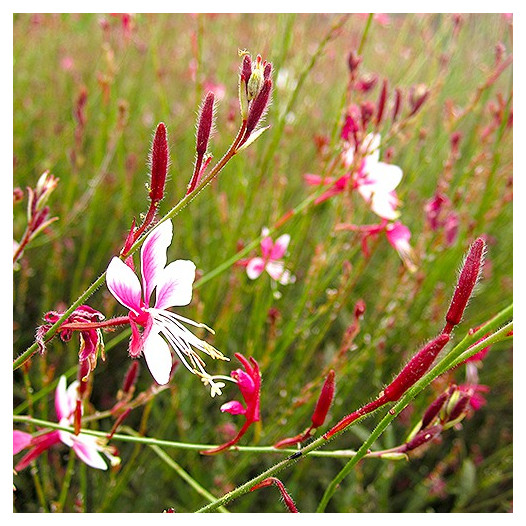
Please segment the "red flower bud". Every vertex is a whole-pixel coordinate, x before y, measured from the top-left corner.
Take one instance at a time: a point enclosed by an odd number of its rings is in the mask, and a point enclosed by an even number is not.
[[[136,382],[138,376],[139,362],[138,360],[133,360],[128,370],[124,379],[122,390],[123,393],[129,393],[133,389]]]
[[[442,426],[436,425],[421,431],[411,440],[405,445],[404,451],[410,451],[415,449],[430,441],[436,437],[440,434],[442,430]]]
[[[348,65],[351,73],[354,73],[362,62],[362,57],[361,57],[354,52],[356,51],[351,51],[348,57]]]
[[[278,479],[274,477],[270,477],[255,485],[249,490],[252,491],[275,484],[278,488],[282,496],[284,502],[290,512],[295,513],[299,513],[291,497],[288,493],[282,482]]]
[[[373,102],[369,101],[365,101],[361,106],[361,114],[363,129],[367,129],[366,128],[372,117],[375,112],[375,106]]]
[[[203,156],[206,152],[213,122],[214,98],[214,92],[209,92],[203,102],[198,121],[197,138],[196,151],[199,156]]]
[[[402,101],[402,93],[400,89],[396,87],[395,92],[395,99],[392,116],[392,121],[394,122],[396,121],[401,109]]]
[[[244,55],[241,67],[241,75],[247,84],[252,72],[252,67],[251,56],[247,54],[248,55]]]
[[[324,422],[333,400],[335,389],[335,371],[331,369],[324,383],[312,417],[312,424],[313,428],[317,428],[323,425]]]
[[[449,309],[446,315],[446,326],[443,332],[449,334],[455,325],[459,324],[462,318],[465,309],[480,275],[483,264],[485,249],[485,242],[482,238],[478,238],[471,246],[462,268]]]
[[[384,112],[388,89],[388,83],[387,79],[384,79],[378,102],[377,108],[376,123],[378,127],[382,120]]]
[[[414,355],[407,364],[397,376],[383,391],[386,401],[396,401],[415,383],[424,375],[440,352],[448,342],[450,338],[448,334],[441,334],[430,342]]]
[[[151,201],[155,203],[159,202],[163,197],[166,178],[169,160],[169,150],[165,125],[161,122],[157,127],[153,142],[150,160],[151,158],[151,188],[149,194]]]
[[[264,82],[262,87],[250,106],[249,112],[247,117],[246,134],[247,137],[255,128],[259,122],[268,104],[272,86],[272,80],[268,77]]]
[[[434,419],[438,414],[442,408],[444,404],[448,399],[456,388],[453,384],[449,389],[444,392],[437,398],[433,401],[425,412],[422,421],[422,429],[426,428]]]

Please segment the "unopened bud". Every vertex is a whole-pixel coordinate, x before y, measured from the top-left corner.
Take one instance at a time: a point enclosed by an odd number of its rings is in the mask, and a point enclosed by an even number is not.
[[[206,152],[207,149],[213,122],[214,102],[214,93],[209,91],[204,101],[200,113],[198,123],[197,136],[196,151],[198,155],[203,156]]]
[[[312,417],[312,424],[314,428],[322,427],[334,397],[335,387],[335,371],[331,369],[324,383]]]
[[[257,96],[253,101],[250,108],[247,119],[246,134],[249,135],[255,128],[259,122],[268,104],[272,87],[272,80],[267,78],[264,82],[262,87]]]
[[[361,106],[361,111],[362,125],[364,130],[365,130],[372,117],[375,112],[375,105],[373,102],[369,101],[365,101]]]
[[[262,64],[261,56],[257,55],[256,63],[252,70],[251,74],[247,82],[247,87],[248,99],[249,101],[256,98],[260,91],[263,85],[264,80],[264,68]]]
[[[413,385],[424,375],[440,352],[448,342],[450,338],[448,334],[441,334],[426,345],[411,358],[407,364],[392,382],[383,391],[386,401],[396,401]]]
[[[439,413],[443,406],[456,388],[453,384],[449,389],[444,392],[437,398],[433,401],[425,412],[423,417],[421,426],[424,430],[434,419]]]
[[[259,483],[250,488],[250,492],[261,488],[266,487],[273,485],[273,484],[277,486],[282,496],[284,502],[290,512],[295,513],[299,513],[291,497],[288,493],[282,482],[278,479],[274,477],[270,477],[265,479]]]
[[[264,80],[266,80],[270,78],[272,71],[272,65],[270,62],[265,65],[263,76],[264,76]]]
[[[376,123],[378,127],[381,124],[383,116],[387,97],[388,89],[388,83],[387,79],[384,79],[382,87],[378,101],[376,119]]]
[[[409,116],[412,116],[418,112],[421,107],[428,97],[430,92],[427,87],[423,84],[418,84],[412,88],[410,92],[409,99],[411,110]]]
[[[348,64],[351,74],[355,72],[361,63],[363,58],[358,55],[357,55],[355,51],[351,51],[348,57]]]
[[[415,449],[419,447],[428,442],[436,437],[440,434],[442,430],[442,426],[437,425],[428,428],[421,431],[409,442],[405,446],[405,451],[410,451]]]
[[[402,93],[400,89],[399,88],[395,88],[395,98],[392,116],[392,120],[394,123],[397,119],[399,115],[401,109],[402,101]]]
[[[133,392],[134,387],[138,376],[139,364],[139,360],[133,360],[127,372],[123,383],[122,392],[125,393]]]
[[[446,315],[446,322],[445,332],[450,333],[454,326],[460,323],[465,309],[480,275],[483,264],[485,249],[485,242],[482,238],[478,238],[471,246],[462,268],[449,309]]]
[[[153,203],[157,203],[162,200],[164,194],[164,190],[169,160],[169,149],[167,139],[167,134],[165,125],[161,122],[157,127],[152,146],[151,155],[151,182],[149,196]]]

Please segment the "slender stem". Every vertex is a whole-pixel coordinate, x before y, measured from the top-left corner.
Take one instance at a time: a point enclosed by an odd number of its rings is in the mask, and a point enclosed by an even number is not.
[[[154,445],[150,445],[149,447],[169,466],[186,482],[199,494],[206,498],[209,502],[215,502],[216,497],[209,492],[204,488],[193,478],[174,460],[158,446]],[[227,509],[221,506],[217,510],[222,513],[230,513]]]
[[[74,450],[70,447],[69,454],[69,458],[66,470],[64,477],[60,495],[59,500],[56,507],[56,512],[61,512],[64,508],[70,485],[72,476],[74,471],[75,459],[76,456]]]
[[[370,28],[372,23],[374,13],[369,13],[365,28],[356,54],[361,55],[362,52],[365,45]]]

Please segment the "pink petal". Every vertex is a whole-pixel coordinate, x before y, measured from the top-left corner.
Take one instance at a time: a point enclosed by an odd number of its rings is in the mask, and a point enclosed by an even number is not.
[[[122,261],[118,258],[114,257],[107,268],[106,279],[107,287],[115,298],[124,306],[138,314],[141,309],[141,288],[139,280],[132,270]]]
[[[167,384],[170,378],[170,374],[172,367],[172,355],[169,347],[165,340],[153,329],[146,340],[143,349],[143,353],[148,367],[153,377],[158,384],[163,385]]]
[[[31,434],[16,430],[13,430],[13,455],[15,455],[30,445],[32,438]]]
[[[281,259],[284,255],[288,247],[290,240],[290,234],[284,234],[277,239],[272,248],[270,255],[270,259],[275,260]]]
[[[85,463],[91,467],[103,470],[107,470],[107,465],[99,452],[95,437],[84,435],[79,435],[74,438],[72,447],[79,458]]]
[[[386,229],[386,235],[390,244],[396,249],[409,243],[411,237],[411,233],[408,227],[404,225],[400,222],[395,223],[387,226]]]
[[[265,267],[265,261],[261,258],[257,257],[251,259],[248,263],[246,269],[247,274],[250,279],[255,279],[259,277],[263,271]]]
[[[178,260],[171,263],[159,273],[157,280],[156,300],[155,309],[163,309],[174,306],[184,306],[189,304],[192,298],[192,287],[195,277],[195,264],[188,260]]]
[[[55,393],[55,407],[57,418],[60,421],[64,419],[68,419],[75,409],[76,397],[73,400],[70,396],[72,391],[66,389],[66,376],[62,375],[59,380]],[[72,385],[76,384],[75,389],[79,382],[74,382]]]
[[[227,412],[233,415],[241,414],[245,414],[246,410],[244,406],[238,401],[231,401],[224,404],[219,408],[223,412]]]
[[[167,249],[172,240],[173,234],[173,229],[171,221],[169,220],[162,223],[158,226],[149,234],[144,243],[141,250],[141,271],[144,294],[144,300],[148,306],[150,303],[150,297],[156,285],[159,274],[166,266],[167,258]]]
[[[269,237],[264,237],[261,241],[260,245],[261,247],[262,254],[264,259],[268,259],[269,258],[274,245],[272,239]]]
[[[311,174],[307,173],[309,174],[304,174],[304,178],[305,182],[309,185],[315,186],[325,184],[329,184],[333,182],[332,178],[325,178],[319,175]]]

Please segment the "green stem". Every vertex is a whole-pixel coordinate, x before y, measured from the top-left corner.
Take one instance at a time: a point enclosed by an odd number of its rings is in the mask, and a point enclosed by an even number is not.
[[[74,450],[71,448],[69,451],[69,458],[64,478],[60,495],[59,500],[56,507],[56,512],[61,512],[64,508],[70,485],[72,476],[74,471],[75,458],[76,456]]]

